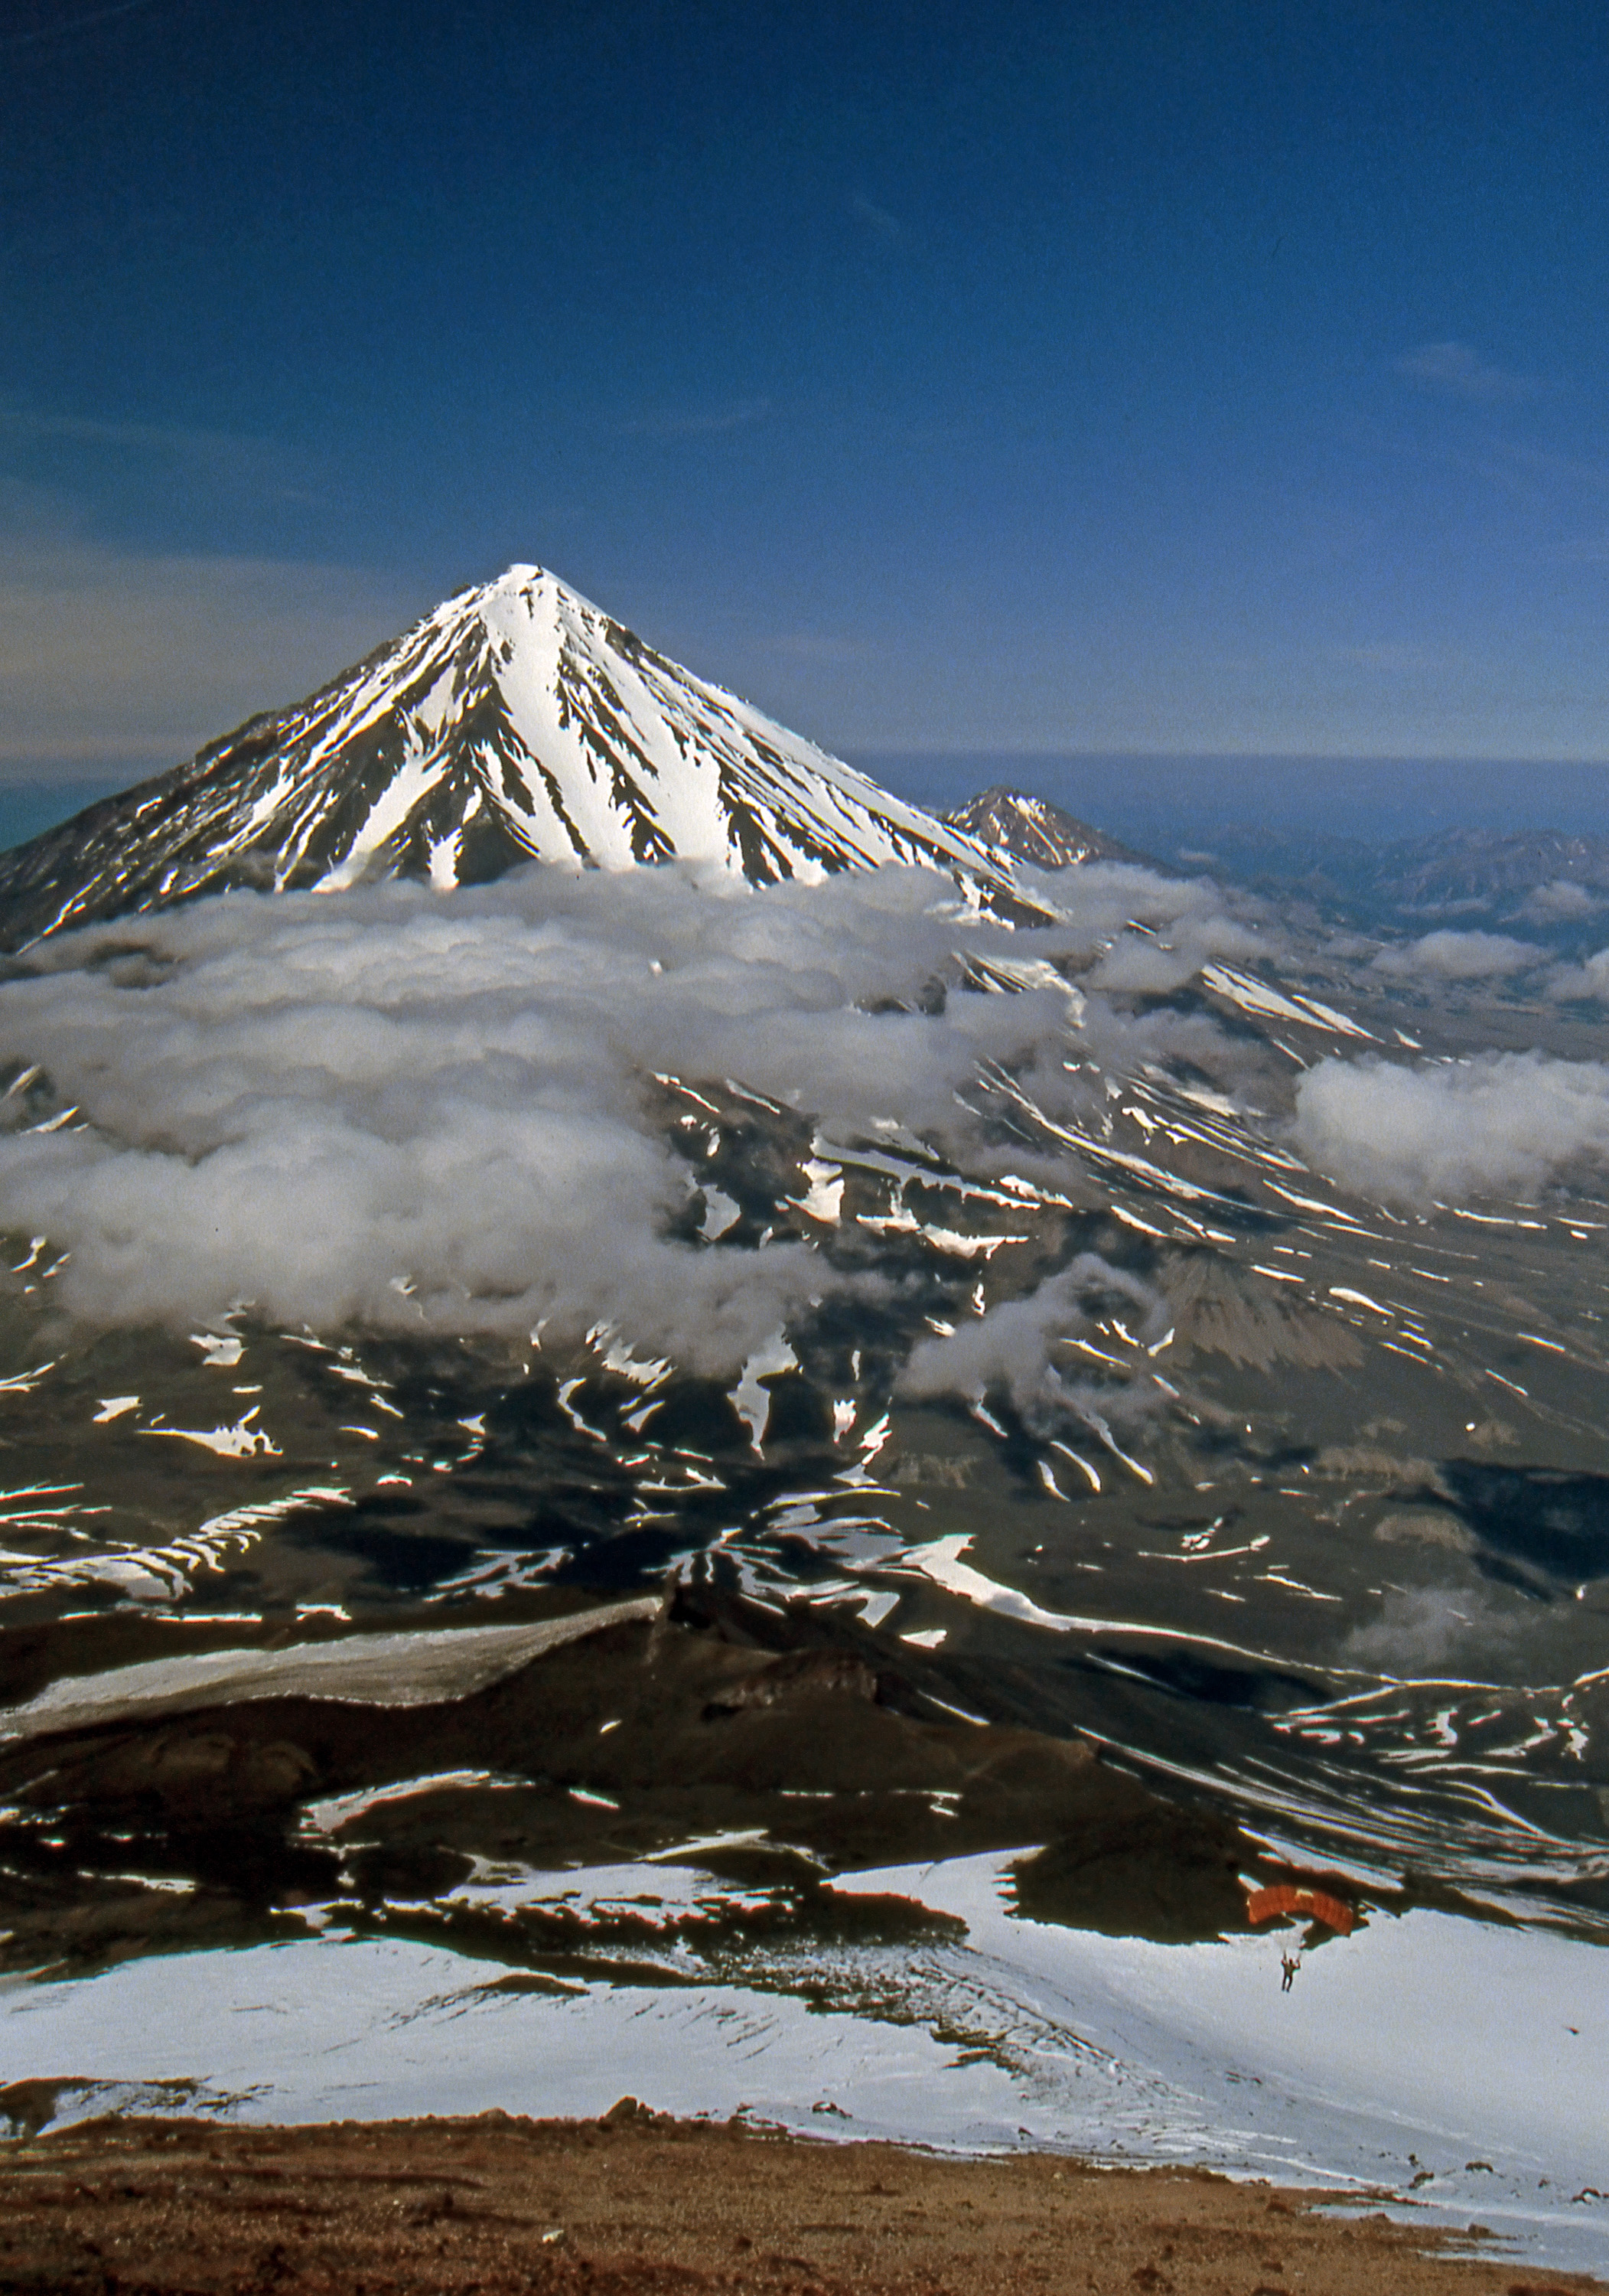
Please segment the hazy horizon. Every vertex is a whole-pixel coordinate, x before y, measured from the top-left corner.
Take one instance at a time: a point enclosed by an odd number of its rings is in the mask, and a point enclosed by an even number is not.
[[[1423,837],[1442,830],[1540,831],[1609,838],[1609,765],[1468,759],[1403,759],[955,750],[881,752],[849,750],[845,758],[893,792],[938,812],[953,808],[991,785],[1002,784],[1043,797],[1124,842],[1173,853],[1193,841],[1210,852],[1214,839],[1256,832],[1290,838],[1333,837],[1377,842]],[[24,844],[97,801],[169,769],[159,763],[127,777],[33,778],[0,782],[0,850]]]

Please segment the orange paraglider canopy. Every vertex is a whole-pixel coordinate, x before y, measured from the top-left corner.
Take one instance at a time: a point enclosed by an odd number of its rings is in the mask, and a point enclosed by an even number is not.
[[[1328,1892],[1307,1886],[1278,1884],[1247,1890],[1247,1918],[1254,1925],[1281,1915],[1302,1915],[1319,1923],[1339,1935],[1349,1935],[1356,1925],[1358,1917],[1353,1908]]]

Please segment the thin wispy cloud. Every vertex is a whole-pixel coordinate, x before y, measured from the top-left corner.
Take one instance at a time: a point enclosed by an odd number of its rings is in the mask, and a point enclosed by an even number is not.
[[[51,463],[50,480],[0,473],[0,778],[52,777],[90,767],[135,778],[179,761],[253,711],[289,702],[367,652],[429,602],[413,586],[363,566],[238,551],[129,546],[96,532],[93,484],[82,465],[96,457],[135,458],[150,464],[142,483],[225,504],[299,498],[298,458],[277,442],[239,434],[0,404],[0,456]]]
[[[1401,674],[1437,673],[1463,668],[1462,657],[1409,641],[1381,641],[1334,648],[1333,658],[1338,661],[1361,668]]]
[[[835,663],[860,662],[871,658],[875,650],[862,641],[829,634],[804,631],[782,634],[769,640],[770,652],[800,660]]]
[[[754,426],[768,420],[773,410],[770,398],[758,397],[713,406],[657,410],[623,422],[619,426],[621,435],[666,439],[718,435]]]
[[[1421,345],[1393,361],[1394,372],[1418,386],[1475,402],[1496,403],[1532,398],[1540,395],[1544,387],[1540,380],[1484,362],[1471,345],[1454,340]]]
[[[1465,466],[1523,502],[1552,505],[1561,498],[1609,491],[1609,466],[1518,441],[1488,439],[1479,451],[1459,459]]]
[[[1609,493],[1609,463],[1520,439],[1472,431],[1465,435],[1399,436],[1386,442],[1386,451],[1417,471],[1431,474],[1439,485],[1450,472],[1461,480],[1476,480],[1526,510],[1546,513],[1550,529],[1537,537],[1537,548],[1550,562],[1598,564],[1609,552],[1609,540],[1599,529],[1574,538],[1559,531],[1561,516],[1581,511],[1600,517],[1599,499]]]
[[[85,454],[142,458],[181,471],[192,479],[250,491],[273,500],[314,502],[319,498],[307,484],[306,458],[298,450],[274,439],[183,424],[159,424],[33,408],[13,402],[0,401],[0,447],[80,449]]]
[[[876,239],[885,245],[892,247],[903,243],[906,235],[904,226],[899,217],[858,192],[849,201],[851,210]]]
[[[0,37],[0,53],[34,47],[66,39],[125,16],[148,11],[158,0],[111,0],[111,4],[77,12],[63,20]]]
[[[10,403],[0,403],[0,433],[17,438],[134,447],[143,450],[191,452],[200,448],[238,447],[242,442],[224,434],[177,426],[133,422],[33,410]]]

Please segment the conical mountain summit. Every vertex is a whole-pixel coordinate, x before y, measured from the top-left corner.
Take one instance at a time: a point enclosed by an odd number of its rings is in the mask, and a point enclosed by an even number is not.
[[[445,888],[488,881],[530,859],[613,870],[677,858],[715,863],[758,883],[894,862],[937,866],[997,906],[1017,906],[1007,868],[963,832],[903,801],[736,697],[666,660],[550,572],[524,564],[448,600],[401,636],[294,707],[256,718],[184,765],[110,799],[0,859],[0,940],[13,948],[46,933],[240,887],[338,890],[372,878],[407,876]]]

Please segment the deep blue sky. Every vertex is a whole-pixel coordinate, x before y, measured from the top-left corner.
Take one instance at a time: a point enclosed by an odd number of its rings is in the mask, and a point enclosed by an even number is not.
[[[177,758],[257,706],[291,699],[453,588],[522,558],[545,562],[672,653],[848,753],[1112,751],[1609,759],[1609,20],[1601,6],[1424,0],[1302,4],[768,0],[9,0],[0,48],[0,777],[124,781]]]

